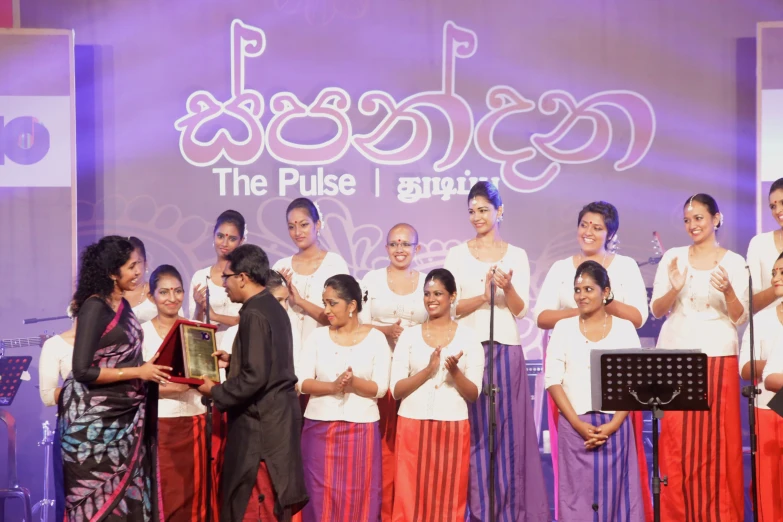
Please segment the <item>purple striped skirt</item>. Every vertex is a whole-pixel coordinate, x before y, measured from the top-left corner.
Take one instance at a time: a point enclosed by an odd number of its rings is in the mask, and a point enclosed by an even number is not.
[[[558,421],[559,450],[558,463],[560,472],[559,489],[559,522],[645,522],[644,504],[640,485],[637,455],[632,423],[627,418],[618,430],[599,449],[585,450],[583,438],[561,414]],[[591,412],[580,416],[580,420],[598,426],[611,421],[613,414]]]
[[[306,489],[310,497],[302,512],[302,522],[363,522],[379,520],[381,503],[381,437],[378,423],[357,423],[337,421],[330,422],[305,419],[301,440]]]
[[[496,422],[495,513],[497,522],[547,522],[551,520],[538,445],[524,355],[522,347],[495,343],[494,366],[494,384],[499,390],[496,396]],[[469,406],[469,416],[471,431],[470,486],[467,521],[478,522],[489,520],[489,494],[488,490],[489,462],[488,433],[489,411],[488,397],[481,392],[477,401]],[[488,387],[489,343],[483,343],[485,354],[485,369],[482,388]]]

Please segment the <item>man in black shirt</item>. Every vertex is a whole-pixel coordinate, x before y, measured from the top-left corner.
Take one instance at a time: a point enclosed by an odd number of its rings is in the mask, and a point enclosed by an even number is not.
[[[228,263],[222,275],[224,288],[232,302],[243,303],[238,329],[231,355],[219,352],[220,359],[228,364],[227,380],[219,385],[207,379],[199,389],[202,394],[211,396],[218,410],[227,412],[228,426],[221,482],[222,499],[220,522],[253,521],[287,521],[306,504],[308,499],[304,484],[300,442],[302,417],[295,389],[296,377],[294,371],[291,327],[287,314],[274,297],[264,287],[269,266],[268,258],[259,246],[246,244],[238,247],[227,256]]]

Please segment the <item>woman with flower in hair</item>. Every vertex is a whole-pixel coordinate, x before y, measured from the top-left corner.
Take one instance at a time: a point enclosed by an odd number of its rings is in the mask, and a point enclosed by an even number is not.
[[[298,250],[296,254],[279,260],[274,264],[273,269],[279,272],[285,279],[290,293],[288,314],[290,319],[295,346],[302,348],[302,343],[316,327],[330,324],[325,315],[321,297],[325,281],[333,275],[348,273],[348,267],[345,261],[339,254],[325,250],[319,244],[318,239],[324,226],[323,218],[317,206],[309,198],[297,198],[287,206],[286,216],[289,235]],[[295,353],[295,362],[299,354]]]
[[[366,300],[357,281],[348,274],[338,274],[326,280],[322,293],[322,300],[329,327],[315,329],[305,341],[296,369],[300,392],[310,396],[305,412],[301,443],[306,487],[310,500],[301,513],[303,522],[377,522],[380,518],[381,492],[381,445],[377,399],[384,396],[388,390],[391,356],[386,339],[377,329],[360,323],[359,316]]]
[[[404,329],[395,347],[389,386],[395,399],[401,400],[397,434],[395,492],[392,522],[432,521],[437,522],[464,522],[467,505],[470,458],[470,424],[468,420],[468,405],[475,402],[479,396],[484,369],[484,350],[475,333],[463,323],[458,323],[451,316],[451,309],[457,294],[457,286],[452,273],[439,267],[426,275],[420,298],[426,310],[427,318],[423,323]]]
[[[497,520],[513,520],[517,522],[546,522],[551,519],[544,483],[527,377],[524,353],[520,343],[516,320],[526,314],[528,307],[530,272],[526,251],[502,240],[500,233],[500,224],[505,210],[497,188],[489,182],[479,182],[471,188],[467,202],[469,220],[475,231],[475,238],[449,249],[444,266],[455,276],[458,294],[455,311],[458,321],[474,330],[485,348],[485,368],[489,368],[489,356],[494,358],[493,383],[499,390],[496,395],[497,421],[496,441],[497,463],[495,470],[495,515]],[[469,405],[469,416],[471,428],[471,460],[470,467],[469,522],[489,520],[489,505],[488,396],[481,392],[476,402]],[[490,353],[489,334],[490,303],[492,299],[492,280],[495,284],[494,305],[494,353]],[[489,375],[486,371],[481,390],[487,389]]]
[[[141,274],[139,257],[129,240],[116,236],[109,236],[86,248],[82,254],[77,286],[71,307],[78,319],[75,337],[71,374],[65,381],[59,396],[60,434],[66,502],[66,518],[70,521],[163,521],[163,512],[159,509],[158,462],[156,451],[156,415],[153,401],[158,401],[157,387],[169,384],[171,368],[155,365],[155,356],[144,364],[142,346],[142,330],[123,294],[135,288]]]
[[[709,411],[667,412],[662,422],[660,439],[661,457],[661,474],[668,477],[668,486],[661,489],[662,521],[679,522],[738,522],[742,520],[744,510],[742,444],[741,433],[737,326],[747,321],[749,295],[744,258],[720,246],[715,235],[724,221],[714,197],[699,193],[687,199],[683,207],[685,229],[692,241],[692,245],[669,249],[664,255],[657,269],[651,303],[652,314],[658,318],[666,317],[657,342],[659,348],[674,349],[697,349],[708,355],[708,391]]]

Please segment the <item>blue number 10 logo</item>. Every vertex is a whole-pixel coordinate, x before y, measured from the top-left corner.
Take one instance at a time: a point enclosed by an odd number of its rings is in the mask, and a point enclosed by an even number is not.
[[[4,165],[6,158],[19,165],[31,165],[39,162],[45,157],[50,148],[50,133],[36,118],[28,116],[14,118],[6,123],[4,117],[0,116],[0,165]]]

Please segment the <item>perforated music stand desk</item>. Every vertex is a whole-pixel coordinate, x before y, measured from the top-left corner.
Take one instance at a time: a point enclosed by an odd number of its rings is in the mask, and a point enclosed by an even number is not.
[[[9,406],[13,401],[22,382],[22,375],[29,367],[32,360],[31,356],[8,356],[4,357],[0,357],[0,406]]]
[[[664,411],[704,411],[709,409],[708,398],[708,366],[707,355],[697,350],[637,349],[591,350],[591,361],[592,405],[594,410],[613,411],[652,411],[653,473],[652,485],[653,489],[654,521],[660,522],[660,483],[667,485],[667,477],[660,478],[658,463],[658,421],[663,417]]]

